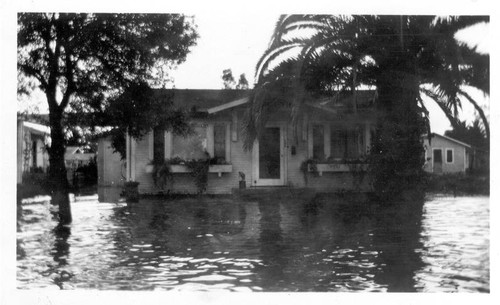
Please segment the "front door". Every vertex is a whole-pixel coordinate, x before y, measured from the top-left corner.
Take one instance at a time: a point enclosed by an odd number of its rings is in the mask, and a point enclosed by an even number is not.
[[[284,129],[283,125],[272,125],[265,128],[260,138],[255,141],[253,148],[253,185],[257,186],[261,186],[284,185],[285,179],[284,144]]]
[[[438,174],[442,173],[442,150],[440,149],[434,149],[433,152],[433,172]]]

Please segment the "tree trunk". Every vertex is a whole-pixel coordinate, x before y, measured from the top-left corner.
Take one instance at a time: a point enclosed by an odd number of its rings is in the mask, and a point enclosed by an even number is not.
[[[50,189],[52,196],[52,203],[59,205],[59,220],[61,224],[69,224],[72,220],[71,212],[68,189],[67,173],[66,170],[64,156],[65,152],[64,137],[62,125],[62,111],[58,109],[51,109],[49,116],[51,132],[51,145],[49,149],[49,161],[50,165],[49,170]]]

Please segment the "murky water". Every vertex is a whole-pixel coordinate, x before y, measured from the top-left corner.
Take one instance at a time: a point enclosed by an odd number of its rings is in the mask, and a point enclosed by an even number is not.
[[[53,214],[54,208],[49,202],[24,204],[18,220],[17,286],[22,289],[39,288],[69,289],[214,291],[219,290],[242,291],[408,291],[431,292],[489,292],[489,197],[435,197],[403,209],[384,209],[370,207],[369,203],[347,202],[338,198],[309,201],[293,200],[236,201],[230,198],[183,199],[174,201],[143,199],[137,203],[100,203],[95,199],[73,202],[72,207],[74,220],[71,226],[59,230]]]

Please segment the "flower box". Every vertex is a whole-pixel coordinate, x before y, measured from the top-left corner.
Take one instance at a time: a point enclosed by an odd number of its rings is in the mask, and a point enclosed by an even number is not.
[[[350,172],[354,170],[358,170],[365,171],[367,170],[368,166],[367,164],[357,163],[350,164],[344,163],[318,163],[317,165],[316,163],[316,168],[319,175],[320,176],[322,176],[323,172]],[[308,167],[308,171],[310,172],[314,172],[314,171],[311,164],[309,164]]]
[[[227,173],[232,172],[232,165],[230,164],[221,164],[219,165],[209,165],[209,173],[217,173],[220,178],[222,174],[223,173]],[[190,173],[191,171],[186,165],[180,164],[172,164],[168,166],[171,173]]]

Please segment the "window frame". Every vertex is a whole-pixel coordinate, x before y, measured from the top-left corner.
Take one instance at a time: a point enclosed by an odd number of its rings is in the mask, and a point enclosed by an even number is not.
[[[214,131],[214,125],[218,124],[225,125],[226,130],[225,133],[225,162],[229,164],[231,163],[231,123],[227,121],[213,121],[209,122],[201,121],[195,121],[193,125],[200,124],[206,124],[207,151],[210,155],[210,159],[214,157],[214,142],[215,138]],[[164,132],[165,139],[164,144],[165,152],[164,157],[166,160],[172,158],[173,154],[173,139],[174,135],[168,131]],[[149,134],[149,159],[153,161],[154,136],[152,130]]]
[[[313,138],[313,126],[318,125],[323,125],[323,129],[324,141],[323,139],[325,161],[331,157],[331,133],[335,124],[338,127],[347,130],[355,130],[356,128],[360,128],[360,133],[363,138],[362,146],[358,148],[360,156],[368,154],[371,143],[371,123],[366,121],[362,122],[357,122],[353,124],[336,124],[330,121],[320,121],[318,122],[309,122],[308,127],[308,158],[313,158],[313,151],[314,147]],[[341,158],[342,161],[345,158]]]
[[[454,149],[452,148],[446,148],[445,151],[445,157],[446,155],[445,163],[448,164],[453,164],[455,160],[454,155]],[[448,161],[448,151],[451,151],[451,161]]]

